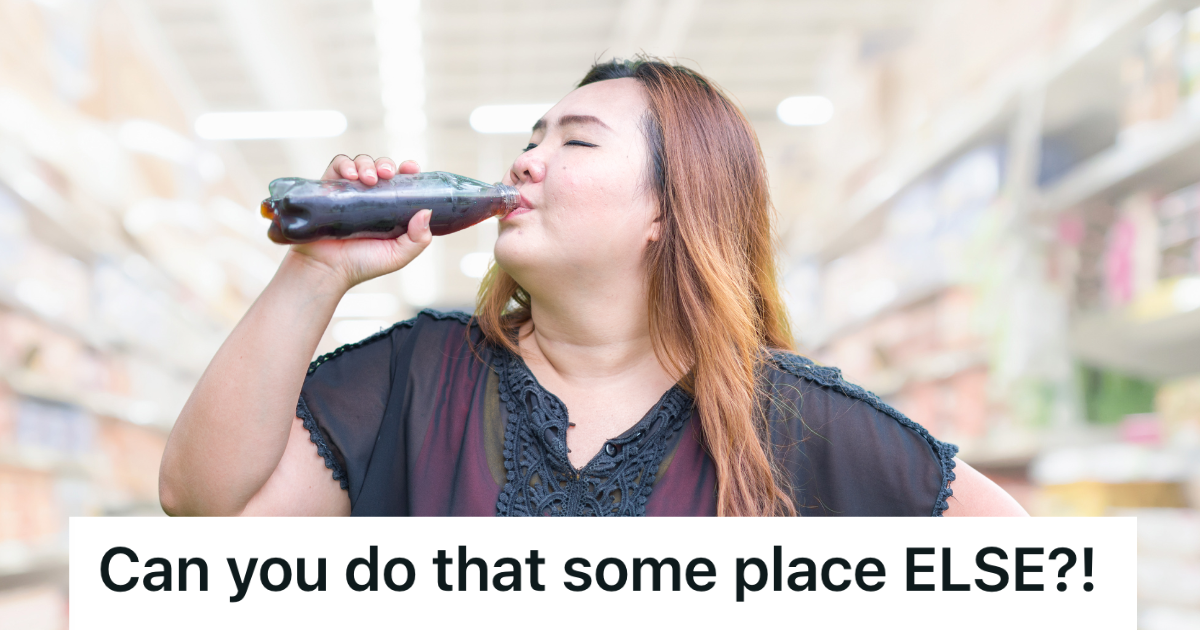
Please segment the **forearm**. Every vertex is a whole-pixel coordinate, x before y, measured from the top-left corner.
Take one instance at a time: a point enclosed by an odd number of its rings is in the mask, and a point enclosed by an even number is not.
[[[160,469],[160,496],[165,510],[173,514],[231,515],[240,513],[250,499],[267,481],[283,456],[307,366],[346,288],[333,274],[306,262],[304,258],[290,251],[277,273],[219,349],[190,396],[170,435]]]

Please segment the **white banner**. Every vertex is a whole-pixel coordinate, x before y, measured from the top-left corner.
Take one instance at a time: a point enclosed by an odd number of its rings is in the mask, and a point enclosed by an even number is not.
[[[234,519],[71,518],[70,529],[70,622],[72,628],[229,628],[252,627],[335,628],[358,626],[527,628],[544,625],[577,628],[704,627],[961,628],[1136,628],[1136,520],[1132,518],[939,519],[869,518],[722,519],[262,518]]]

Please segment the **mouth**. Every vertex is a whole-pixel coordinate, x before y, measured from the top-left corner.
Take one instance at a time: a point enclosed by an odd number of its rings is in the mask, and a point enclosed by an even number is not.
[[[533,209],[533,205],[524,194],[520,194],[519,205],[501,217],[500,218],[501,221],[506,220],[512,217],[529,211]]]

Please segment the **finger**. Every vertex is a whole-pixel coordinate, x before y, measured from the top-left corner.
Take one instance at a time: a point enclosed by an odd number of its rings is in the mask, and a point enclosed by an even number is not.
[[[420,166],[414,160],[407,160],[402,163],[399,166],[398,172],[404,174],[414,174],[420,172]]]
[[[348,164],[352,166],[352,162],[349,157],[343,154],[339,154],[332,159],[322,176],[321,179],[331,179],[348,178],[342,171],[343,167]]]
[[[357,180],[361,176],[354,161],[347,157],[339,166],[339,173],[342,178],[352,180]]]
[[[380,179],[389,179],[396,174],[397,174],[398,170],[392,158],[382,157],[374,161],[377,174]]]
[[[369,155],[361,154],[354,159],[354,164],[358,172],[358,177],[361,182],[367,185],[373,185],[378,181],[374,161]]]

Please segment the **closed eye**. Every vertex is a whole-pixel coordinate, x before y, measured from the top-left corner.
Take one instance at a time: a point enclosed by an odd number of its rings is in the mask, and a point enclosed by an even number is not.
[[[599,145],[577,140],[570,140],[563,144],[568,145],[572,145],[590,147],[595,147]],[[522,151],[529,151],[538,146],[536,143],[529,143]]]

